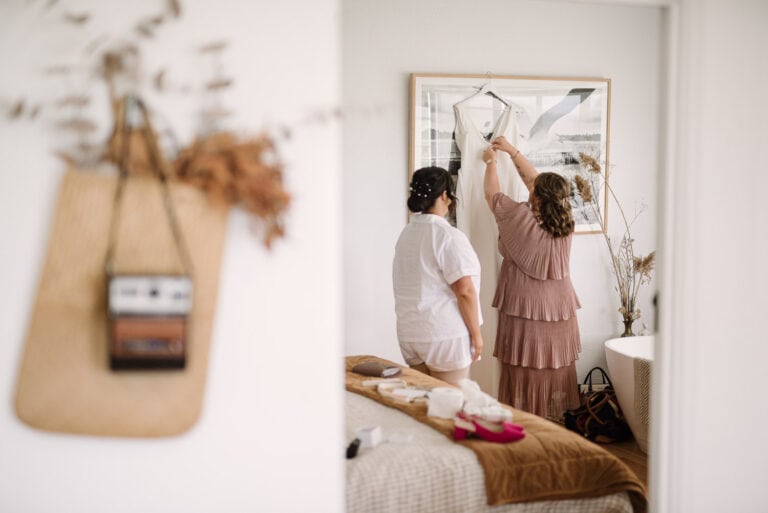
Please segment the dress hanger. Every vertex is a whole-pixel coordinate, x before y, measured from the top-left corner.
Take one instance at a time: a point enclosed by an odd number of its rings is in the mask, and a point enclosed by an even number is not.
[[[488,79],[488,81],[478,88],[478,91],[477,91],[466,98],[456,103],[458,105],[466,102],[479,95],[484,94],[490,96],[495,99],[502,103],[505,107],[509,107],[509,103],[505,100],[495,90],[493,86],[492,77],[489,72],[485,74]]]
[[[488,95],[495,99],[504,105],[505,111],[510,108],[511,104],[502,98],[494,89],[492,81],[492,76],[489,71],[486,75],[488,81],[478,88],[476,92],[454,104],[454,108],[471,100],[479,95]],[[487,134],[483,134],[479,129],[475,128],[486,141],[490,141],[496,131],[503,116],[497,119],[494,124],[493,130]]]
[[[506,106],[509,106],[509,103],[505,100],[497,93],[495,92],[492,81],[489,81],[481,87],[479,92],[487,95],[499,101]]]

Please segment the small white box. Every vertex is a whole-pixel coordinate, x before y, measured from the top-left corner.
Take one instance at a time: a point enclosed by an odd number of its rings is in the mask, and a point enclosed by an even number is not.
[[[362,427],[356,432],[355,437],[361,441],[360,448],[372,448],[377,446],[382,440],[382,432],[379,426]]]

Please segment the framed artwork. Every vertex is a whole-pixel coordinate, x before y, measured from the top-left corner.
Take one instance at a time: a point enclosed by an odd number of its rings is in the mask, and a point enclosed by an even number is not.
[[[556,172],[571,181],[571,201],[577,233],[596,233],[602,231],[593,209],[583,201],[574,182],[575,176],[582,172],[578,159],[580,151],[589,155],[601,163],[607,186],[609,151],[610,79],[451,74],[411,74],[410,132],[410,160],[409,177],[417,169],[428,166],[438,166],[449,170],[456,179],[461,167],[461,156],[454,139],[455,117],[453,105],[474,95],[479,99],[473,102],[471,114],[477,128],[489,139],[496,123],[507,105],[511,106],[517,128],[518,140],[513,142],[540,172]],[[607,222],[607,199],[605,185],[597,191],[596,203],[602,210],[603,220]]]

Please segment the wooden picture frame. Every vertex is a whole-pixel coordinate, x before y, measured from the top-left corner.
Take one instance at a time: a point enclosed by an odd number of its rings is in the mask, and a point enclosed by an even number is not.
[[[552,171],[562,175],[571,181],[571,203],[576,224],[576,233],[598,233],[602,230],[591,207],[586,205],[580,196],[573,180],[576,173],[582,171],[577,159],[581,151],[593,157],[603,166],[605,183],[598,191],[597,205],[603,208],[602,214],[607,228],[607,185],[609,165],[610,94],[610,79],[602,78],[513,76],[482,74],[434,74],[412,73],[410,79],[410,138],[408,179],[416,169],[428,166],[438,166],[447,169],[457,178],[462,158],[452,137],[456,122],[453,107],[457,102],[470,97],[484,87],[489,90],[478,96],[477,105],[472,107],[477,129],[489,131],[507,103],[513,106],[520,140],[514,142],[540,172]]]

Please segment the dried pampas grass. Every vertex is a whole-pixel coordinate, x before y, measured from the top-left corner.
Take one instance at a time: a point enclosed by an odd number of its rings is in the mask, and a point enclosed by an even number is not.
[[[655,262],[655,251],[645,256],[635,256],[634,245],[635,241],[631,233],[630,227],[642,211],[637,212],[631,220],[627,218],[621,204],[606,179],[598,159],[585,153],[579,153],[578,161],[586,173],[574,175],[576,187],[585,204],[589,205],[597,218],[607,245],[616,281],[616,288],[619,294],[621,305],[618,310],[622,315],[626,330],[623,336],[631,333],[631,323],[641,316],[637,301],[640,286],[651,281],[651,276]],[[624,226],[624,231],[620,240],[616,244],[607,233],[604,216],[598,201],[598,195],[601,185],[613,198]]]
[[[633,266],[634,272],[640,275],[641,280],[650,281],[650,275],[654,268],[655,260],[655,251],[645,256],[634,257]]]
[[[584,202],[591,202],[594,200],[590,183],[582,176],[577,174],[574,178],[576,183],[577,189]]]

